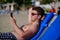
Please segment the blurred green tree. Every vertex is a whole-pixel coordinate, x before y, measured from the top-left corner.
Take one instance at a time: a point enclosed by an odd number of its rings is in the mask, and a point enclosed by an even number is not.
[[[23,4],[23,0],[15,0],[13,1],[19,5],[19,6]]]
[[[30,5],[31,1],[30,3],[31,0],[23,0],[23,4],[26,5]]]
[[[48,4],[52,2],[52,0],[41,0],[40,3],[43,4]]]
[[[3,0],[0,0],[0,3],[3,3]]]
[[[6,0],[7,3],[12,3],[14,1],[10,0]]]
[[[59,1],[60,3],[60,0],[58,0]]]

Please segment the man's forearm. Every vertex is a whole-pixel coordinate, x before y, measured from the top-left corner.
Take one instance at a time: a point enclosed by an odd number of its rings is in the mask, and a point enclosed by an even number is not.
[[[14,18],[10,17],[10,22],[14,30],[19,34],[23,34],[23,32],[18,26],[16,23],[16,20]]]
[[[23,34],[23,31],[19,28],[17,24],[15,23],[13,26],[14,30],[19,34],[21,34],[19,35]]]

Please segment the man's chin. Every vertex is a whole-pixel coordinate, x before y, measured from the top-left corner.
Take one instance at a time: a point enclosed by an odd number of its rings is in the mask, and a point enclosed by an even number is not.
[[[35,22],[35,20],[32,20],[32,22]]]

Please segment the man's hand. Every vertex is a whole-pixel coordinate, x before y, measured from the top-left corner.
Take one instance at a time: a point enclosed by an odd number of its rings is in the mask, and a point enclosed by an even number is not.
[[[28,18],[28,22],[30,23],[31,22],[31,18],[32,8],[29,9]]]
[[[18,33],[18,35],[22,36],[22,35],[24,32],[20,29],[16,23],[16,20],[12,17],[10,15],[10,21],[13,28],[16,33]]]
[[[33,12],[32,11],[32,6],[29,10],[29,13]]]
[[[14,25],[12,26],[16,25],[16,20],[10,16],[10,21],[11,25]]]

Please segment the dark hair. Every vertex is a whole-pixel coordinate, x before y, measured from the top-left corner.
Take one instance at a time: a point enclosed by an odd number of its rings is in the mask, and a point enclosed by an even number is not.
[[[59,9],[57,13],[59,16],[60,12],[60,7],[57,8]]]
[[[39,20],[41,21],[41,19],[45,14],[43,8],[39,7],[33,7],[32,10],[35,10],[39,13],[37,14],[42,16],[41,17]]]
[[[60,7],[57,8],[60,9]]]
[[[33,7],[32,10],[35,10],[39,13],[37,14],[43,16],[45,14],[43,8],[39,7]]]

